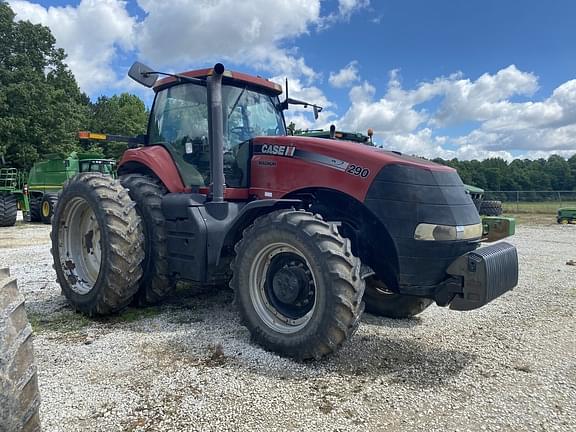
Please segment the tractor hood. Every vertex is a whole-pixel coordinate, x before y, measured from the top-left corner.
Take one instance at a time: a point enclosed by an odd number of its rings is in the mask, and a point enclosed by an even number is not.
[[[415,157],[405,156],[399,153],[350,142],[317,138],[292,136],[280,137],[257,137],[253,139],[253,148],[252,171],[254,175],[251,182],[253,188],[264,188],[275,197],[303,188],[331,188],[348,194],[363,202],[371,185],[384,167],[390,165],[411,167],[419,171],[449,173],[453,176],[459,177],[454,169]],[[312,170],[310,165],[316,168]]]

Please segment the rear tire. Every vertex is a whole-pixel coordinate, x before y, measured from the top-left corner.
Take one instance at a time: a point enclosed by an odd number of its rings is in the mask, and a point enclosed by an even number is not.
[[[41,216],[41,205],[42,197],[38,196],[32,196],[34,197],[30,197],[30,222],[40,222],[42,221]]]
[[[364,290],[364,282],[360,275],[361,261],[352,254],[349,240],[341,237],[335,224],[327,223],[318,215],[302,211],[280,210],[258,218],[243,234],[243,238],[235,247],[236,257],[232,264],[233,276],[230,286],[234,291],[243,324],[249,329],[254,340],[266,349],[301,360],[312,358],[318,359],[335,351],[356,332],[364,307],[362,297]]]
[[[364,300],[366,304],[366,311],[374,315],[397,319],[409,318],[419,314],[432,304],[432,300],[424,298],[404,295],[394,293],[388,290],[382,281],[370,276],[366,281],[366,288],[364,296]]]
[[[17,200],[15,195],[11,194],[0,194],[0,227],[7,227],[14,226],[16,222],[17,216]]]
[[[42,196],[41,203],[40,211],[41,221],[45,224],[51,224],[53,215],[58,202],[58,194],[52,193],[47,193]]]
[[[108,314],[119,311],[128,305],[136,293],[143,273],[141,265],[144,259],[144,237],[141,221],[135,209],[135,204],[119,181],[100,173],[89,172],[79,174],[65,182],[52,223],[52,251],[57,278],[64,294],[75,309],[90,316]]]
[[[8,269],[0,269],[0,414],[0,431],[40,431],[39,411],[40,399],[39,395],[36,368],[34,361],[32,337],[32,328],[28,322],[24,305],[24,299],[18,291],[16,280],[9,277]]]
[[[486,216],[498,216],[502,215],[503,211],[502,206],[502,202],[494,200],[485,200],[480,204],[480,208],[479,213]]]
[[[166,239],[165,220],[161,207],[162,197],[168,192],[159,180],[142,174],[128,174],[119,178],[122,184],[128,191],[131,198],[136,204],[136,209],[143,222],[143,226],[146,246],[143,266],[144,272],[136,299],[140,304],[154,304],[164,300],[174,289],[176,283],[169,277]]]

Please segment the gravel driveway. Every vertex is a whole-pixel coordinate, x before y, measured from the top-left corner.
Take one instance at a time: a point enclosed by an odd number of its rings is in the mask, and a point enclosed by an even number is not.
[[[338,354],[318,363],[297,363],[271,354],[250,343],[248,331],[239,324],[229,291],[180,289],[168,303],[155,308],[131,309],[118,316],[92,321],[70,311],[56,283],[49,251],[49,228],[42,225],[23,225],[0,229],[0,267],[10,266],[19,281],[36,334],[35,345],[42,399],[41,413],[44,431],[141,431],[225,430],[434,431],[460,430],[561,431],[576,430],[576,267],[565,264],[576,259],[576,226],[521,226],[512,241],[519,249],[521,270],[519,287],[479,311],[459,313],[433,306],[415,319],[396,321],[365,315],[357,335]]]

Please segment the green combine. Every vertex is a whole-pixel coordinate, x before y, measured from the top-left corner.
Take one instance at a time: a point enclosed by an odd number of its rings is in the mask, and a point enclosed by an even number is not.
[[[24,174],[15,168],[0,168],[0,227],[5,227],[12,226],[16,223],[17,211],[20,209],[26,217],[29,213],[29,203]]]
[[[95,153],[79,153],[73,152],[67,157],[62,154],[48,154],[46,160],[35,162],[28,175],[14,168],[0,168],[0,227],[12,226],[16,223],[17,211],[22,210],[24,221],[50,223],[58,200],[58,195],[67,180],[79,173],[86,172],[99,172],[115,177],[116,161],[108,159],[102,159],[100,155]]]
[[[48,154],[46,160],[38,162],[31,168],[28,178],[28,192],[30,199],[30,222],[37,222],[50,223],[58,199],[58,195],[63,185],[68,179],[81,172],[99,172],[110,175],[115,177],[115,161],[101,158],[99,154],[93,153],[80,153],[72,152],[69,157],[59,154]]]

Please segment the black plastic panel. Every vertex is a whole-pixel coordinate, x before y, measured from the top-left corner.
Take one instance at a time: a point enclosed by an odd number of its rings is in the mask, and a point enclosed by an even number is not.
[[[481,223],[476,207],[467,193],[461,179],[455,171],[435,171],[407,165],[389,165],[382,169],[368,191],[365,201],[366,206],[384,225],[395,242],[398,255],[399,269],[398,281],[400,286],[434,286],[446,278],[446,269],[454,259],[477,248],[477,243],[466,241],[442,242],[414,240],[414,233],[418,224],[423,223],[451,225],[469,225]]]

